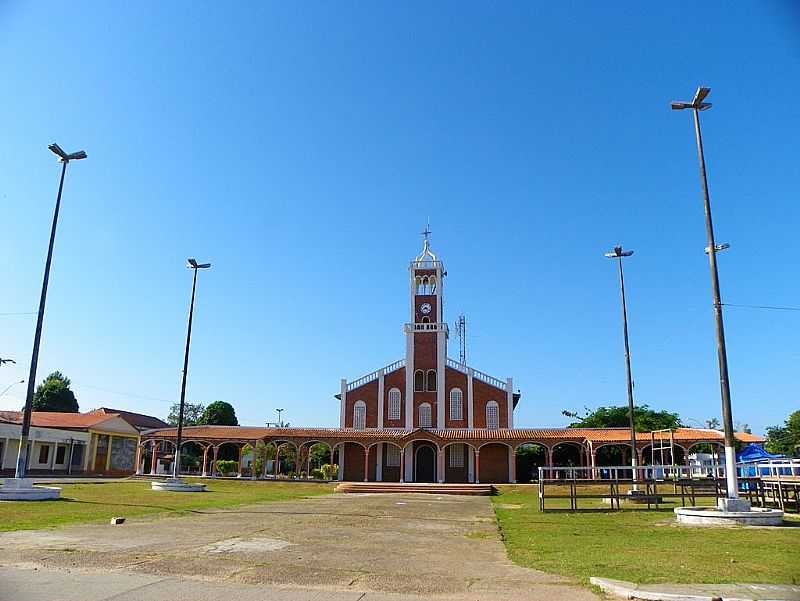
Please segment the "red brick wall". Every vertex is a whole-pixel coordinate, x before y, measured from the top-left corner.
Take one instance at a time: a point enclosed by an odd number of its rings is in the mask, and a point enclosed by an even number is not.
[[[445,377],[445,428],[467,428],[468,422],[468,411],[467,376],[461,372],[452,368],[446,368]],[[460,388],[462,392],[463,415],[463,419],[458,421],[454,421],[450,419],[450,391],[454,388]]]
[[[506,390],[500,390],[473,377],[473,386],[474,408],[475,412],[473,424],[474,428],[486,428],[486,404],[491,400],[498,402],[499,414],[499,428],[508,428],[508,411],[507,394]]]
[[[400,482],[400,466],[387,466],[387,448],[391,445],[385,444],[382,459],[382,481],[387,482]]]
[[[366,416],[366,428],[377,428],[377,415],[378,379],[346,392],[345,421],[345,428],[353,428],[353,412],[354,404],[359,400],[364,401],[367,409]]]
[[[384,380],[384,413],[384,427],[389,428],[401,428],[405,426],[405,404],[406,392],[405,369],[404,367],[385,375]],[[389,389],[396,388],[400,390],[401,395],[400,412],[400,420],[388,420],[389,411],[388,402]]]
[[[345,448],[344,455],[345,459],[344,472],[344,481],[363,481],[364,477],[364,449],[360,445],[352,443],[345,443]]]
[[[481,483],[507,483],[509,471],[508,466],[508,447],[501,444],[488,444],[480,448],[479,471],[479,479]]]
[[[436,333],[426,333],[415,333],[414,358],[414,370],[420,369],[424,371],[427,380],[427,371],[431,369],[436,369],[437,365],[437,348]],[[424,392],[415,392],[413,403],[414,410],[413,423],[415,427],[419,427],[419,406],[424,403],[429,403],[431,406],[432,418],[432,427],[437,429],[437,407],[436,398],[437,394],[434,390]]]

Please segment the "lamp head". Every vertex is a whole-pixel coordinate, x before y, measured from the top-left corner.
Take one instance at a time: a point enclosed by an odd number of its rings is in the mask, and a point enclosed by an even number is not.
[[[58,158],[58,162],[68,162],[72,160],[81,160],[87,158],[87,154],[83,150],[79,151],[69,154],[64,151],[57,143],[53,143],[48,146],[49,150],[55,154]]]
[[[198,264],[195,258],[188,258],[187,261],[187,268],[198,269],[206,269],[211,267],[211,264],[209,263]]]

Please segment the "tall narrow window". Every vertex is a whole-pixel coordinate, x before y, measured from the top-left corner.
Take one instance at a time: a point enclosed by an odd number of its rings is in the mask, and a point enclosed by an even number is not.
[[[432,428],[432,418],[431,405],[427,403],[424,403],[420,405],[418,410],[419,414],[419,427],[424,428]]]
[[[454,468],[464,468],[464,444],[458,443],[449,446],[449,467]]]
[[[388,397],[388,420],[400,420],[401,395],[400,390],[396,388],[392,388],[389,392]]]
[[[463,420],[463,395],[460,388],[453,388],[450,393],[450,419],[454,421]]]
[[[427,375],[427,391],[436,391],[436,370],[428,370]]]
[[[386,467],[400,467],[400,448],[392,444],[386,444]]]
[[[49,458],[49,454],[50,446],[42,444],[39,448],[39,455],[38,464],[44,464],[48,463]]]
[[[417,370],[414,375],[414,390],[419,392],[425,390],[425,376],[423,370]]]
[[[353,428],[361,430],[366,428],[366,405],[363,401],[359,400],[354,404],[353,415]]]
[[[486,408],[486,425],[487,429],[499,429],[499,407],[496,401],[491,400],[487,403]]]

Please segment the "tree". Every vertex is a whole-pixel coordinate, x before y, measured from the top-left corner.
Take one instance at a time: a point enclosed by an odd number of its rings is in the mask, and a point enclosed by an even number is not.
[[[706,428],[716,430],[720,430],[721,428],[721,424],[719,419],[715,417],[708,420],[706,420],[705,424]]]
[[[569,428],[602,428],[629,427],[629,413],[628,406],[602,406],[594,411],[585,408],[585,413],[582,417],[576,412],[562,411],[563,415],[578,420],[568,424]],[[663,410],[659,411],[653,410],[646,403],[636,407],[634,412],[635,416],[634,422],[636,431],[641,432],[648,432],[661,429],[675,429],[681,426],[681,420],[678,414]]]
[[[223,401],[217,401],[209,404],[205,409],[197,425],[216,425],[237,426],[238,422],[232,405]]]
[[[71,381],[59,371],[54,371],[44,379],[42,383],[36,389],[33,400],[33,411],[40,411],[72,413],[80,412],[78,402],[74,394],[70,389]]]
[[[205,406],[199,403],[195,404],[189,403],[184,403],[184,415],[183,426],[192,426],[197,425],[205,410]],[[171,406],[169,414],[166,419],[167,423],[172,426],[177,426],[178,423],[180,404],[176,403]]]
[[[766,448],[769,452],[774,453],[784,454],[790,457],[800,453],[800,409],[790,414],[782,426],[776,426],[767,428],[767,437]]]

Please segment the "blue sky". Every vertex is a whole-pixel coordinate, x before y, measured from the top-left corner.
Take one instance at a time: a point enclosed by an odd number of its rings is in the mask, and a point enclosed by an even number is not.
[[[238,3],[34,3],[0,2],[0,123],[0,215],[0,355],[19,362],[0,371],[0,388],[27,375],[35,318],[37,303],[59,168],[45,147],[56,140],[68,151],[86,149],[90,159],[70,166],[57,239],[38,378],[58,368],[71,378],[82,409],[105,405],[164,416],[178,392],[190,282],[187,255],[215,264],[200,276],[188,391],[190,401],[231,401],[243,423],[262,424],[280,407],[295,425],[336,425],[338,378],[354,378],[404,356],[402,324],[407,318],[407,263],[421,247],[419,232],[430,218],[433,248],[446,262],[445,306],[448,322],[466,313],[470,364],[497,377],[513,376],[523,394],[516,425],[556,427],[565,423],[560,411],[626,401],[615,266],[602,255],[619,241],[637,252],[626,265],[636,399],[699,421],[719,415],[719,396],[702,207],[690,114],[669,111],[670,100],[690,99],[698,83],[711,86],[714,107],[703,120],[718,241],[733,244],[720,260],[723,297],[729,303],[800,306],[797,141],[800,135],[800,10],[791,2],[651,4],[551,3]],[[761,432],[800,406],[798,379],[800,312],[731,308],[726,312],[734,417]],[[17,408],[25,397],[23,384],[0,397],[0,408]]]

